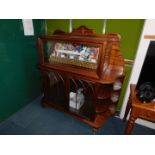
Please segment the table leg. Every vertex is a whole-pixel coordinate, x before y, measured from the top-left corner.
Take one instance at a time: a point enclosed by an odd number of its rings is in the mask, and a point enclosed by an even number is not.
[[[134,126],[134,123],[137,118],[136,114],[133,109],[132,109],[129,120],[128,121],[127,126],[125,130],[125,134],[127,135],[131,134],[132,130]]]

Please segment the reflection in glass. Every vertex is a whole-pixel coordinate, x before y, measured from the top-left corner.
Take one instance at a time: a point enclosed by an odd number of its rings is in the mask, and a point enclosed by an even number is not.
[[[96,47],[87,45],[79,44],[75,44],[60,42],[51,41],[44,44],[44,48],[46,52],[44,55],[45,55],[45,61],[50,63],[57,62],[61,63],[74,65],[88,68],[95,69],[97,68],[97,64],[99,52],[99,47]]]
[[[72,59],[77,60],[90,62],[95,63],[97,62],[98,55],[98,51],[99,49],[95,47],[90,47],[82,45],[75,45],[64,43],[55,43],[54,46],[54,48],[52,49],[50,57],[55,56],[59,57]]]

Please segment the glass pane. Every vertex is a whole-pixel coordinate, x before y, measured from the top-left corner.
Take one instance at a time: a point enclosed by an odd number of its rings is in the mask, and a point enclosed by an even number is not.
[[[75,113],[79,114],[84,117],[88,119],[92,119],[93,113],[94,113],[93,104],[93,92],[94,94],[93,85],[90,83],[82,80],[74,79],[71,78],[70,81],[70,85],[69,102],[69,110]]]
[[[49,41],[46,43],[44,43],[44,52],[45,50],[44,56],[45,62],[53,63],[54,62],[62,63],[67,64],[74,65],[87,68],[93,69],[97,69],[97,65],[99,52],[99,47],[91,46],[90,45],[76,44],[60,42]]]
[[[48,85],[43,86],[47,88],[46,89],[44,93],[45,100],[50,104],[56,104],[57,106],[61,106],[65,107],[65,102],[66,104],[65,97],[65,80],[64,76],[56,72],[49,72],[46,76],[45,78],[49,79],[48,80]]]

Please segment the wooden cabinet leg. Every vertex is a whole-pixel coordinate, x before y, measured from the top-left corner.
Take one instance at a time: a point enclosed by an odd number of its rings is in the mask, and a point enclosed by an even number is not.
[[[129,112],[131,108],[131,99],[130,97],[126,108],[125,114],[123,120],[123,122],[125,122]]]
[[[127,135],[131,134],[132,130],[134,126],[134,123],[137,118],[137,117],[133,111],[131,111],[131,114],[127,124],[127,126],[125,130],[125,134]]]

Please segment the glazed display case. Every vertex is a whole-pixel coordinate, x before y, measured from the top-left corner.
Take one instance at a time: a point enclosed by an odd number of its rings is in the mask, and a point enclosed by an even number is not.
[[[38,42],[40,57],[40,63],[39,67],[42,75],[43,91],[44,95],[42,101],[42,105],[55,108],[73,116],[87,123],[95,128],[99,128],[103,125],[107,118],[115,114],[116,108],[123,82],[124,76],[124,60],[119,50],[120,42],[120,36],[117,34],[104,34],[98,35],[93,32],[94,31],[84,26],[82,26],[77,29],[75,29],[70,33],[66,33],[60,30],[55,31],[54,35],[48,36],[41,36],[38,38]]]

